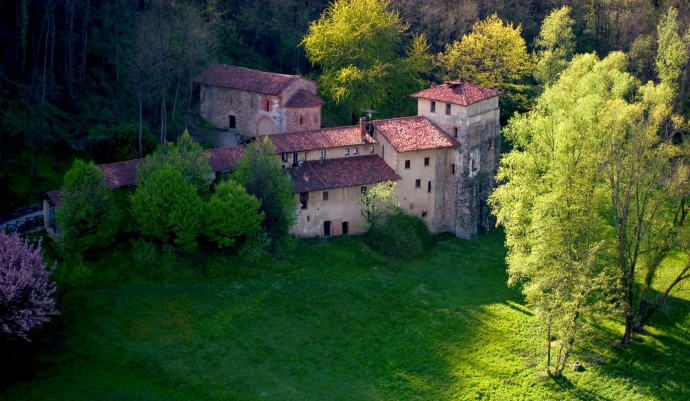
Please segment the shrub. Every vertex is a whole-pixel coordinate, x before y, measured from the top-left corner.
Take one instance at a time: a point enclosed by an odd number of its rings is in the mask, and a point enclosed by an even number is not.
[[[399,210],[397,210],[371,229],[366,240],[373,248],[387,256],[398,259],[402,259],[414,257],[422,253],[425,248],[431,244],[433,238],[424,220],[418,217],[407,214]]]
[[[236,246],[236,239],[243,240],[247,237],[261,231],[261,223],[264,218],[264,213],[259,211],[261,203],[256,197],[249,195],[241,184],[233,181],[224,181],[216,186],[207,206],[206,221],[204,229],[207,237],[212,241],[217,243],[219,248]]]
[[[35,248],[16,234],[7,235],[0,230],[0,335],[10,339],[22,338],[28,340],[28,335],[31,330],[39,327],[48,321],[52,315],[58,314],[53,297],[56,287],[49,277],[55,268],[46,269],[43,258],[41,242]]]

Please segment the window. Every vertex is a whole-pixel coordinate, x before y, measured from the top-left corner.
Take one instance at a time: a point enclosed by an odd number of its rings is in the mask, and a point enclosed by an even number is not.
[[[429,157],[425,157],[424,160],[424,166],[429,166],[430,162],[430,158]]]
[[[374,146],[370,146],[370,151],[368,152],[373,153],[374,153]]]
[[[446,103],[446,107],[445,114],[447,115],[451,115],[451,105],[450,103]]]
[[[299,118],[299,125],[303,125],[303,118],[301,115]]]
[[[491,138],[488,142],[488,149],[490,150],[492,147],[492,142]]]
[[[405,160],[405,169],[409,169],[410,167],[410,160]]]
[[[282,153],[281,156],[282,156],[282,160],[283,162],[287,162],[288,160],[288,153]]]
[[[326,159],[326,149],[321,149],[320,152],[320,158],[324,159],[325,157]]]
[[[435,101],[431,101],[430,110],[431,113],[435,113],[435,109],[436,103]]]
[[[300,192],[299,198],[301,206],[301,209],[307,209],[308,196],[308,192],[302,192],[301,194]]]
[[[472,159],[471,162],[472,171],[477,171],[476,160],[474,159]]]
[[[323,191],[322,195],[323,197],[323,201],[328,201],[329,197],[328,191]]]
[[[358,148],[353,148],[352,153],[353,155],[357,155],[358,153]]]
[[[270,100],[266,98],[262,104],[264,112],[265,111],[270,111]]]
[[[454,138],[457,138],[458,136],[458,128],[456,127],[454,127]]]
[[[454,175],[455,175],[455,164],[451,163],[451,174]]]
[[[362,186],[360,190],[361,194],[365,195],[367,192],[367,188],[366,186]]]
[[[431,181],[428,181],[428,183],[427,192],[431,192],[432,186]]]
[[[345,156],[349,156],[349,148],[347,149],[345,149],[344,152]]]
[[[415,188],[420,188],[421,186],[421,179],[416,179],[415,182]]]
[[[232,115],[229,115],[229,128],[231,129],[235,129],[236,127],[236,116]]]
[[[292,154],[292,162],[293,166],[296,166],[298,162],[297,159],[297,153],[295,152],[293,153]]]

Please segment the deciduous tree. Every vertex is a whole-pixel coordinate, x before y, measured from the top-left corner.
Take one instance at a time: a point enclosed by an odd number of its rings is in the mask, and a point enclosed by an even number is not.
[[[570,16],[571,9],[567,5],[557,9],[553,10],[543,21],[539,35],[535,40],[535,46],[538,50],[537,55],[537,63],[534,72],[535,79],[542,85],[548,85],[554,82],[558,74],[566,68],[573,55],[575,48],[575,36],[572,29],[574,21]]]
[[[235,246],[238,238],[245,239],[261,231],[261,224],[265,214],[259,211],[261,203],[255,196],[249,195],[243,186],[233,180],[228,180],[214,186],[214,192],[209,201],[205,218],[204,232],[210,240],[217,243],[219,248]]]
[[[58,314],[53,297],[56,287],[50,278],[53,268],[47,268],[44,262],[40,243],[35,247],[19,237],[16,233],[9,235],[0,230],[0,334],[6,341],[20,338],[28,340],[31,330],[35,329],[48,322],[51,316]]]

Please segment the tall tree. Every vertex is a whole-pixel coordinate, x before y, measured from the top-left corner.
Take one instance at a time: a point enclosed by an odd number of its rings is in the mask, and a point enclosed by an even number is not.
[[[121,214],[117,209],[112,197],[112,190],[108,187],[104,172],[92,162],[87,163],[77,158],[65,175],[62,187],[62,202],[56,211],[56,219],[58,230],[58,242],[66,249],[70,251],[80,253],[93,248],[107,247],[113,242],[118,231]]]
[[[257,198],[247,193],[244,187],[235,181],[229,180],[214,186],[214,192],[209,201],[205,218],[205,225],[204,232],[210,240],[217,243],[219,248],[236,246],[238,240],[243,240],[261,231],[261,223],[264,218],[264,213],[259,211],[261,203]]]
[[[554,82],[558,74],[566,68],[568,63],[572,57],[575,49],[575,36],[572,29],[574,21],[570,16],[571,9],[567,6],[564,6],[559,9],[554,9],[544,20],[539,35],[535,40],[535,46],[538,50],[537,55],[537,63],[534,72],[535,79],[542,85],[548,85]]]
[[[232,175],[232,179],[245,187],[247,192],[261,201],[261,206],[259,211],[264,213],[265,217],[262,223],[264,229],[273,241],[277,240],[288,233],[289,229],[296,220],[297,212],[297,201],[292,191],[292,183],[289,176],[282,167],[275,153],[275,148],[266,136],[262,141],[257,141],[246,148]]]
[[[461,40],[448,45],[443,53],[439,53],[437,57],[437,64],[446,80],[463,80],[483,86],[503,91],[501,111],[503,116],[509,117],[515,111],[525,111],[528,105],[527,92],[529,88],[529,79],[532,73],[534,65],[532,56],[527,52],[525,42],[521,35],[521,26],[514,27],[512,23],[505,23],[495,14],[486,19],[479,21],[474,25],[471,33],[463,36]]]
[[[17,233],[7,235],[4,231],[0,231],[0,295],[0,337],[4,340],[24,339],[28,340],[31,331],[49,321],[50,317],[58,314],[53,297],[56,287],[49,277],[55,268],[47,268],[43,260],[43,256],[40,242],[35,248],[26,240],[22,240]]]
[[[320,78],[320,89],[327,97],[344,106],[353,119],[365,109],[377,108],[384,102],[395,79],[407,78],[395,73],[400,71],[397,65],[402,59],[400,55],[403,35],[407,27],[397,13],[389,9],[387,0],[336,0],[309,28],[309,32],[301,42],[311,63],[320,66],[323,72]]]

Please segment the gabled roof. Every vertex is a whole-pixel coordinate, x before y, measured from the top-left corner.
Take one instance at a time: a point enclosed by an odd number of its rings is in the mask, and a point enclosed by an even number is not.
[[[391,144],[397,152],[404,152],[447,147],[460,146],[458,141],[450,137],[440,128],[435,124],[423,116],[415,116],[373,121],[375,127]]]
[[[442,84],[410,95],[416,98],[422,98],[456,104],[465,106],[500,95],[501,92],[493,89],[489,89],[462,81],[449,81]]]
[[[209,163],[215,173],[225,172],[233,170],[243,154],[244,148],[243,146],[232,146],[234,147],[229,147],[209,149],[204,150],[209,156]]]
[[[400,180],[400,176],[379,157],[375,155],[316,160],[303,162],[302,167],[289,169],[290,174],[293,185],[293,192],[297,193],[365,185],[388,181]]]
[[[266,72],[222,64],[212,64],[198,75],[193,81],[200,84],[229,88],[258,93],[272,95],[278,95],[294,81],[298,79],[307,79],[294,75],[290,75]]]
[[[319,97],[307,91],[303,90],[299,90],[298,92],[289,99],[285,106],[287,108],[306,108],[319,106],[323,104],[323,100]]]
[[[112,163],[97,165],[105,174],[106,178],[106,182],[110,188],[116,188],[135,185],[137,167],[145,161],[145,159],[135,159]]]
[[[353,146],[361,144],[371,144],[376,143],[375,139],[369,136],[365,136],[365,142],[361,138],[360,127],[358,126],[350,126],[330,128],[324,128],[317,130],[276,134],[269,136],[278,153],[286,153],[346,146]],[[263,140],[262,136],[256,140]]]

